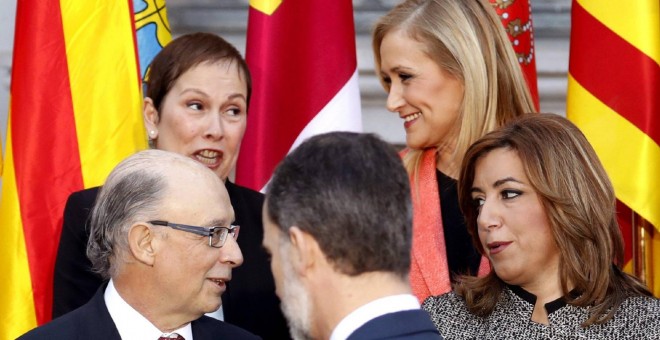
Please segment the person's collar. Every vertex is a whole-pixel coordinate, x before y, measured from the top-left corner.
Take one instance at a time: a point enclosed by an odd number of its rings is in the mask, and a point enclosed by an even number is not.
[[[369,321],[383,315],[402,311],[419,309],[420,305],[416,297],[410,294],[401,294],[380,298],[370,302],[358,308],[350,313],[340,321],[331,334],[330,340],[342,340],[348,338],[349,335]]]
[[[120,335],[123,340],[131,340],[158,339],[163,333],[155,326],[125,301],[119,294],[114,285],[111,279],[104,293],[104,299],[109,313]],[[177,333],[182,336],[187,340],[193,340],[191,324],[189,323],[182,327],[170,333]]]
[[[568,296],[563,296],[545,304],[546,313],[551,314],[567,305],[567,300],[572,300],[580,296],[579,292],[577,290],[573,290],[568,293]],[[528,303],[532,305],[536,304],[537,297],[532,293],[527,291],[519,286],[511,285],[507,285],[510,291]]]

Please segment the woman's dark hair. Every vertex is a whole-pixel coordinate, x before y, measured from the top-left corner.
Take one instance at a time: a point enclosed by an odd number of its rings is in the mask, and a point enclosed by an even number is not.
[[[212,63],[223,61],[230,63],[236,63],[247,85],[247,103],[249,104],[252,89],[250,72],[244,59],[235,47],[219,36],[209,33],[193,33],[178,37],[165,46],[156,56],[151,64],[146,77],[146,96],[152,99],[155,108],[160,112],[163,99],[181,75],[193,67],[203,63]]]

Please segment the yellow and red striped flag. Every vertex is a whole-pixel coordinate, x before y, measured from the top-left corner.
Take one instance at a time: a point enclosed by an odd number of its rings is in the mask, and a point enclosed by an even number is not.
[[[655,234],[660,235],[660,131],[660,2],[656,0],[619,1],[615,0],[575,0],[572,4],[572,19],[567,107],[567,115],[585,134],[597,152],[613,183],[618,200],[624,204],[655,227]],[[627,251],[626,262],[631,259],[632,244],[629,230],[624,230]],[[656,295],[660,295],[660,269],[653,274],[657,279],[651,288]],[[660,266],[660,256],[656,256],[649,269]],[[630,228],[630,221],[622,220],[621,226]],[[660,255],[660,247],[656,253]]]
[[[355,35],[352,4],[351,0],[250,0],[246,55],[254,83],[248,118],[248,126],[241,148],[236,177],[238,183],[260,191],[269,180],[275,167],[284,156],[306,138],[319,133],[341,130],[348,131],[361,131],[361,115],[357,69]]]
[[[165,25],[166,32],[157,36],[169,40],[169,32],[164,14],[164,0],[146,2],[141,0],[109,1],[63,0],[56,1],[20,0],[17,5],[9,119],[0,210],[0,267],[8,277],[0,281],[0,305],[4,311],[0,317],[0,339],[13,339],[30,329],[50,320],[52,308],[52,285],[54,261],[59,239],[64,205],[70,192],[102,184],[110,170],[123,158],[146,147],[146,137],[142,122],[140,76],[135,27],[153,25],[156,17],[156,26]],[[150,19],[135,21],[144,10],[154,12]]]

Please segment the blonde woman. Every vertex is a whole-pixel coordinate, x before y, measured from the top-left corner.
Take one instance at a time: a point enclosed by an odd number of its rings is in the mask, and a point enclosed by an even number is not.
[[[466,274],[471,275],[488,273],[488,262],[478,254],[471,242],[458,206],[456,180],[463,155],[471,143],[513,118],[528,112],[535,112],[534,104],[511,46],[502,26],[490,3],[478,0],[409,0],[399,4],[377,22],[374,29],[373,42],[376,70],[388,95],[387,109],[401,116],[405,128],[407,149],[404,153],[404,161],[410,176],[414,209],[413,248],[410,278],[413,291],[420,301],[431,295],[437,295],[450,291],[454,276]]]

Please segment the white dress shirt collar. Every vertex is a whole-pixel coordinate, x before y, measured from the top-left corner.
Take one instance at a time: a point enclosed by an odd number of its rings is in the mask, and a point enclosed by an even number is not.
[[[344,340],[359,328],[369,321],[383,315],[402,311],[420,309],[420,305],[416,297],[410,294],[401,294],[392,296],[384,297],[370,302],[353,311],[343,318],[335,328],[331,335],[330,340]]]
[[[131,306],[120,296],[115,287],[111,279],[104,293],[104,299],[110,315],[114,322],[122,340],[156,340],[164,334],[171,334],[162,332],[148,320]],[[183,336],[185,340],[193,340],[191,324],[189,323],[183,327],[172,332]]]

